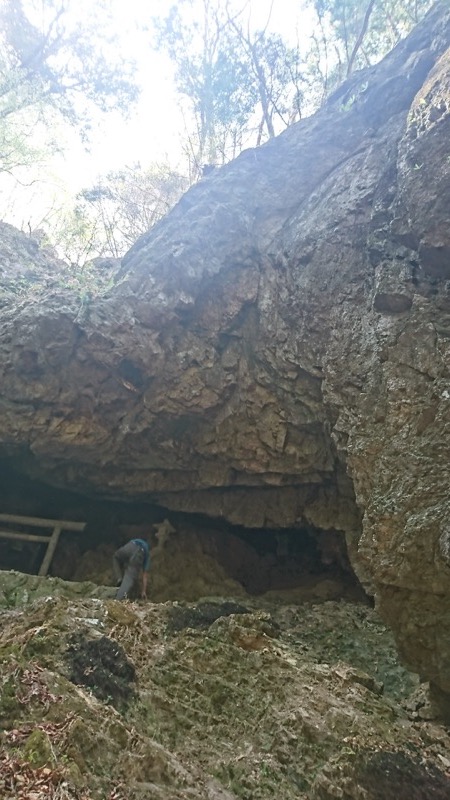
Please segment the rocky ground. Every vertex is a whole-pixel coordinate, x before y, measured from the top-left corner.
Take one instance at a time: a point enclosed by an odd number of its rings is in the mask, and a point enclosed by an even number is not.
[[[284,800],[364,800],[443,800],[450,797],[450,736],[425,699],[425,688],[399,665],[392,637],[369,604],[345,601],[293,602],[292,597],[211,597],[192,602],[115,602],[110,588],[7,572],[0,573],[0,731],[0,796],[6,800],[149,800],[267,800],[278,796]]]

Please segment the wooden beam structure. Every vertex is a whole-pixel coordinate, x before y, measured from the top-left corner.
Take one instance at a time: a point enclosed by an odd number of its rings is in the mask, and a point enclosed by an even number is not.
[[[43,535],[37,535],[25,532],[10,530],[0,530],[0,538],[11,540],[15,540],[48,544],[45,555],[38,573],[41,577],[47,575],[53,557],[61,534],[64,531],[81,532],[85,529],[86,523],[67,520],[59,520],[8,514],[0,514],[0,522],[6,524],[14,524],[27,527],[48,528],[52,530],[51,534]]]
[[[51,519],[4,514],[0,514],[0,522],[8,522],[25,525],[38,527],[53,528],[58,525],[62,526],[64,530],[77,531],[82,532],[87,524],[84,522],[79,522],[55,519]]]
[[[43,536],[36,535],[14,531],[6,531],[0,530],[0,538],[6,539],[17,540],[21,540],[31,542],[49,542],[49,535]]]

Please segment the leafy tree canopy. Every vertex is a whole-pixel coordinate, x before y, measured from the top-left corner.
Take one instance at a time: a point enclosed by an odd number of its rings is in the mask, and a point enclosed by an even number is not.
[[[376,63],[404,37],[425,14],[432,4],[433,0],[312,0],[317,15],[319,36],[315,39],[321,52],[323,68],[322,77],[326,76],[326,90],[333,88],[355,70]]]
[[[262,30],[252,31],[246,19],[245,6],[238,12],[219,0],[178,0],[164,18],[154,19],[157,46],[167,52],[175,67],[176,88],[186,103],[186,151],[190,164],[190,174],[197,178],[203,162],[221,164],[233,157],[244,147],[275,135],[275,117],[283,118],[284,128],[292,114],[295,97],[298,101],[298,52],[286,44],[280,35]]]
[[[128,167],[110,172],[76,197],[71,208],[62,210],[59,196],[48,218],[39,223],[71,261],[79,264],[96,255],[119,255],[168,210],[188,185],[201,176],[203,165],[221,165],[237,155],[245,147],[256,146],[320,105],[334,88],[355,70],[376,63],[425,15],[433,0],[302,0],[297,0],[301,28],[303,8],[316,20],[308,35],[284,37],[270,27],[270,9],[266,19],[253,26],[251,11],[259,0],[172,0],[172,5],[162,4],[162,14],[154,18],[155,7],[140,6],[140,30],[148,32],[148,46],[165,52],[174,67],[175,84],[186,127],[180,133],[183,164],[176,170],[165,164]],[[29,176],[45,155],[60,148],[59,134],[63,123],[69,123],[86,137],[98,111],[127,110],[138,95],[133,61],[124,57],[115,12],[122,0],[0,0],[0,173],[9,171],[16,177]],[[161,109],[152,114],[152,125],[157,125]]]
[[[56,210],[53,216],[43,226],[63,257],[76,265],[81,265],[87,260],[96,257],[122,257],[142,233],[146,232],[169,211],[188,187],[187,180],[167,164],[154,163],[145,169],[138,163],[99,178],[95,184],[79,192],[74,207],[69,210]]]
[[[110,3],[105,0],[71,3],[67,0],[3,0],[0,10],[0,158],[4,169],[21,164],[28,146],[33,150],[26,127],[43,123],[50,127],[55,116],[82,127],[84,134],[88,130],[91,112],[95,108],[105,111],[116,109],[125,111],[136,98],[138,91],[133,75],[134,64],[121,56],[112,24]]]

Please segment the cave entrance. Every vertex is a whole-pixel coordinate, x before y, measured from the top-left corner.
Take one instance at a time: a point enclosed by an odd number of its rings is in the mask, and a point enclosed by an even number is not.
[[[115,549],[130,538],[147,538],[151,543],[154,555],[150,579],[153,589],[149,596],[155,600],[195,600],[203,596],[242,594],[251,596],[286,595],[333,599],[341,597],[363,599],[365,595],[353,571],[348,558],[343,533],[337,530],[325,531],[306,525],[290,529],[249,529],[204,516],[171,511],[156,505],[99,499],[48,486],[14,471],[7,462],[0,462],[0,513],[78,521],[86,524],[76,533],[62,530],[49,570],[49,575],[72,581],[89,581],[113,587],[112,558]],[[39,541],[0,540],[0,569],[38,574],[48,544]],[[160,553],[156,547],[155,525],[169,519],[174,530]]]
[[[230,572],[244,587],[249,594],[255,595],[274,590],[294,589],[303,584],[308,576],[313,577],[349,579],[354,575],[348,558],[344,535],[337,531],[329,531],[325,532],[311,526],[304,526],[293,529],[275,529],[251,530],[239,529],[228,533],[227,542],[229,547],[230,537],[236,536],[240,543],[239,550],[242,558],[227,559]]]
[[[321,597],[327,599],[343,597],[365,600],[366,596],[353,570],[348,556],[344,534],[336,530],[322,530],[310,525],[287,529],[250,529],[225,523],[223,521],[189,517],[182,520],[175,520],[173,524],[182,526],[188,543],[199,540],[201,553],[214,559],[222,568],[227,577],[235,581],[251,596],[270,595],[300,597]]]

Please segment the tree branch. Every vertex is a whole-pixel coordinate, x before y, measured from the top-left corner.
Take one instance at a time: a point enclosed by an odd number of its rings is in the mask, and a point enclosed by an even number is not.
[[[347,72],[347,77],[349,77],[353,69],[354,63],[358,52],[360,48],[368,28],[369,23],[371,14],[375,5],[376,0],[369,0],[368,6],[367,6],[362,25],[358,36],[354,46],[348,63]]]

